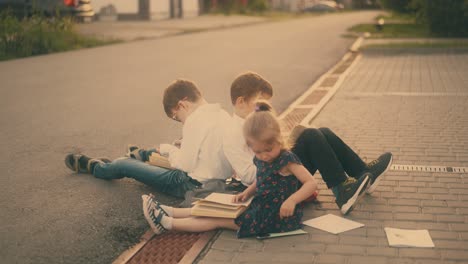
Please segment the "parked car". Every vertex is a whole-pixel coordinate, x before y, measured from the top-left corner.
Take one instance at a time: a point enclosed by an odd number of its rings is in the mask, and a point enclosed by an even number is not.
[[[344,8],[343,7],[341,4],[338,4],[334,1],[320,1],[318,2],[313,4],[309,6],[304,7],[303,11],[306,12],[335,12],[340,10]]]

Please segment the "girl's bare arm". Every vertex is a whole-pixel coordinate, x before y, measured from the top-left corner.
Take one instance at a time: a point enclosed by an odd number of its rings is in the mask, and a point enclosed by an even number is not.
[[[291,216],[294,214],[295,206],[309,197],[316,191],[317,187],[316,181],[307,169],[303,166],[299,164],[295,163],[289,163],[286,168],[296,177],[302,182],[302,187],[293,194],[287,199],[282,203],[280,210],[280,217],[282,218]]]
[[[314,177],[310,173],[304,166],[296,163],[289,163],[288,166],[289,171],[302,183],[302,187],[289,197],[288,200],[290,199],[295,202],[295,204],[299,203],[303,201],[309,197],[315,192],[317,188],[317,184]]]

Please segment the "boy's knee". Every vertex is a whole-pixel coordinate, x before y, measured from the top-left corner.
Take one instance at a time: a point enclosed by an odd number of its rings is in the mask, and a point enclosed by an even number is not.
[[[303,134],[308,138],[316,138],[316,137],[321,135],[322,134],[320,130],[315,128],[308,128],[304,130]]]
[[[324,136],[322,134],[318,129],[314,128],[306,128],[299,137],[296,142],[296,145],[308,145],[312,144],[317,140],[322,137]]]
[[[318,130],[324,134],[328,134],[332,133],[331,129],[330,129],[327,127],[322,127],[318,129]]]

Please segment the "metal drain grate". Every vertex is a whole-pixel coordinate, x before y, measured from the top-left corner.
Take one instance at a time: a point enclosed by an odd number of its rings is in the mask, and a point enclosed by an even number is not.
[[[175,264],[179,262],[200,237],[203,233],[172,232],[171,232],[165,233],[165,234],[153,236],[151,240],[129,260],[126,264],[137,264],[156,263]]]
[[[412,171],[431,172],[435,172],[456,173],[464,173],[468,172],[468,168],[466,167],[459,167],[439,166],[434,166],[414,165],[396,165],[396,164],[391,166],[391,170],[400,171]]]

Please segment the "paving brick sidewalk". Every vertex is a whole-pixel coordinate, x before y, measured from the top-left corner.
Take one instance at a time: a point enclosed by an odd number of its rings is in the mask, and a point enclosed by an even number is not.
[[[337,93],[312,123],[314,127],[330,127],[364,157],[371,161],[384,151],[392,151],[395,156],[394,164],[440,165],[445,166],[468,167],[468,67],[468,51],[461,51],[445,49],[415,49],[411,50],[383,49],[364,52],[362,58],[352,70]],[[348,218],[364,223],[366,227],[335,235],[305,226],[307,235],[259,241],[255,239],[237,239],[234,232],[224,230],[198,263],[340,263],[345,264],[378,263],[468,263],[468,175],[464,173],[450,173],[389,171],[380,186],[372,195],[364,197]],[[434,249],[406,248],[389,248],[383,227],[418,229],[428,229],[435,245]],[[340,215],[331,193],[319,178],[321,192],[319,198],[321,204],[307,205],[304,220],[330,213]]]

